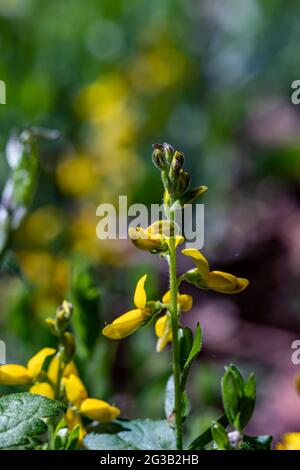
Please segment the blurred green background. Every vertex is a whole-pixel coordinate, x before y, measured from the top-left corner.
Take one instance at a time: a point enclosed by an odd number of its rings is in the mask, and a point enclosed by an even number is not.
[[[193,411],[188,431],[191,436],[196,436],[209,420],[220,414],[219,380],[224,364],[234,360],[244,371],[254,370],[258,379],[258,405],[248,431],[276,436],[286,431],[300,431],[300,401],[294,389],[293,380],[298,368],[291,363],[291,342],[300,337],[300,109],[291,103],[291,83],[300,77],[299,65],[300,5],[298,1],[282,2],[278,0],[157,0],[103,1],[56,0],[41,2],[37,0],[0,0],[0,79],[7,83],[7,105],[0,105],[0,186],[4,185],[9,172],[5,157],[5,144],[12,130],[32,125],[60,129],[61,139],[40,144],[41,172],[35,198],[29,214],[14,237],[12,245],[16,269],[2,269],[0,287],[0,338],[6,342],[8,361],[23,362],[41,346],[54,344],[43,322],[66,297],[75,304],[74,325],[78,343],[77,360],[84,379],[92,395],[113,400],[122,408],[123,417],[163,417],[163,392],[170,368],[169,351],[156,355],[154,333],[146,328],[118,344],[100,336],[103,324],[131,307],[135,283],[140,275],[147,272],[149,297],[162,295],[167,288],[166,267],[158,258],[135,250],[127,240],[102,242],[96,238],[96,207],[103,202],[116,204],[120,195],[127,195],[130,202],[160,202],[162,196],[158,173],[151,163],[151,143],[167,141],[185,153],[186,165],[192,176],[192,184],[206,184],[210,189],[205,195],[205,252],[213,266],[250,279],[250,287],[241,295],[234,297],[185,289],[194,296],[194,309],[185,317],[186,324],[193,327],[200,320],[204,329],[204,349],[193,372],[190,388]],[[179,270],[187,268],[186,261],[180,258]]]

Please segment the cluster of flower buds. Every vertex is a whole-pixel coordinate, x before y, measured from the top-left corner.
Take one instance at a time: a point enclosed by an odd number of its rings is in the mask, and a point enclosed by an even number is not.
[[[152,159],[156,167],[160,169],[162,180],[165,190],[164,201],[165,205],[171,206],[175,203],[182,207],[187,204],[193,201],[193,200],[208,189],[204,186],[201,186],[188,191],[188,187],[190,182],[190,174],[183,170],[184,160],[184,155],[181,151],[175,150],[173,148],[170,144],[166,143],[162,144],[153,144],[153,148]]]
[[[189,185],[190,177],[188,173],[183,170],[184,156],[182,152],[174,149],[170,144],[164,143],[163,145],[159,144],[153,144],[153,150],[152,159],[154,163],[162,172],[162,180],[165,188],[168,192],[172,201],[173,201],[180,197],[185,191]]]

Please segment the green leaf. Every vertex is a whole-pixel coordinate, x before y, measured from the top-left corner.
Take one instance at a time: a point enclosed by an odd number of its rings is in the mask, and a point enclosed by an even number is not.
[[[50,399],[39,395],[27,393],[16,393],[0,397],[0,449],[5,449],[18,446],[23,446],[27,448],[33,448],[35,439],[47,430],[47,426],[43,418],[56,416],[63,410],[63,406],[59,403]]]
[[[92,450],[176,450],[176,444],[175,433],[168,425],[167,421],[135,420],[130,421],[117,421],[122,425],[123,429],[122,431],[115,434],[98,434],[92,433],[87,435],[84,440],[84,443],[87,449]]]
[[[179,199],[177,202],[178,202],[181,207],[185,206],[184,205],[192,203],[194,200],[205,192],[206,192],[208,188],[205,186],[200,186],[185,192]]]
[[[191,329],[187,327],[183,328],[180,328],[179,331],[180,353],[180,362],[181,370],[183,369],[191,350],[193,345],[193,333]]]
[[[199,435],[196,439],[194,439],[188,447],[188,450],[202,450],[211,442],[213,438],[212,439],[211,427],[210,427]],[[226,427],[229,423],[227,418],[225,415],[220,418],[216,421],[219,423],[224,427]]]
[[[191,364],[192,362],[199,353],[201,351],[202,343],[202,331],[199,323],[197,323],[194,339],[193,344],[187,359],[185,363],[184,368],[188,368]]]
[[[250,374],[246,383],[244,387],[244,393],[240,408],[240,411],[235,421],[235,425],[237,429],[244,429],[251,417],[253,413],[255,405],[256,397],[256,380],[254,374]]]
[[[241,402],[243,397],[244,391],[244,382],[242,377],[240,373],[236,367],[231,365],[225,368],[225,373],[221,381],[221,386],[223,406],[227,417],[229,422],[233,426],[235,426],[235,422],[239,412],[240,412]]]
[[[243,438],[243,441],[241,445],[240,450],[271,450],[272,441],[273,437],[269,435],[253,436],[248,436],[246,434]]]
[[[220,422],[213,421],[211,427],[211,431],[212,437],[216,444],[219,450],[229,450],[230,448],[230,444],[228,436],[225,429]]]

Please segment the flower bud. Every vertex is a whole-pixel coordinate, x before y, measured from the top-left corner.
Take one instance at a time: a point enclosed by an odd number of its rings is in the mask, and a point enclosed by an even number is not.
[[[71,320],[73,312],[73,308],[72,304],[65,300],[64,300],[61,306],[59,306],[56,312],[55,322],[56,322],[55,326],[57,331],[60,332],[64,331],[67,327]]]
[[[165,154],[164,150],[156,148],[155,148],[152,154],[152,160],[155,165],[155,166],[161,170],[166,170],[167,168],[167,163]]]
[[[177,179],[176,177],[175,188],[175,193],[177,197],[181,196],[186,190],[189,184],[190,180],[190,176],[188,173],[181,169],[179,172]]]
[[[176,179],[177,178],[182,167],[184,162],[184,157],[182,153],[177,151],[176,151],[172,159],[171,165],[170,168],[169,177],[171,181]]]
[[[75,352],[75,340],[73,334],[69,332],[65,332],[62,339],[65,350],[65,362],[68,363],[69,363],[73,356]]]
[[[166,143],[164,143],[163,145],[163,149],[164,148],[168,163],[170,163],[174,154],[174,149],[170,144]]]

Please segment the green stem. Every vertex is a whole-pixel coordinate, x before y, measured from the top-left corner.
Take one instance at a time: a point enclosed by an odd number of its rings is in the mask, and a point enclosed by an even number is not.
[[[55,395],[55,399],[58,400],[60,399],[61,384],[63,372],[64,353],[64,347],[60,347],[59,358],[58,372],[57,377],[57,381]]]
[[[169,275],[170,281],[171,303],[171,317],[172,337],[173,371],[175,395],[175,416],[177,449],[182,451],[182,398],[181,381],[180,377],[181,373],[180,368],[180,347],[178,333],[177,295],[177,283],[176,260],[176,247],[174,234],[170,237],[169,254]],[[174,212],[171,210],[170,217],[171,223],[174,223]]]

